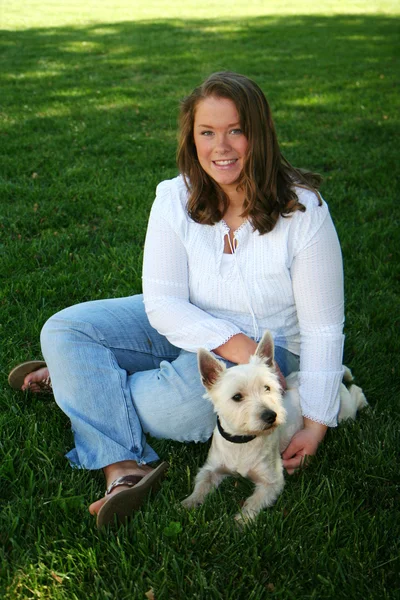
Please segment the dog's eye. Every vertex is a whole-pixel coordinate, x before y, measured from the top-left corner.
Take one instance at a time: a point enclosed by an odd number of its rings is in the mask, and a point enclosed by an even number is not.
[[[236,401],[234,402],[240,402],[243,398],[242,394],[238,393],[236,394],[232,397],[232,400]]]
[[[269,387],[271,386],[265,385],[264,387],[265,391],[270,391],[271,388]]]

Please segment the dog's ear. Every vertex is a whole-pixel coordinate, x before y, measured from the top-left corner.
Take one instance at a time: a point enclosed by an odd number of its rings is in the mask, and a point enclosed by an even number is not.
[[[274,363],[274,342],[272,337],[268,329],[264,334],[257,347],[255,355],[259,357],[266,361],[269,367],[273,367]]]
[[[202,381],[203,385],[208,390],[212,387],[217,380],[226,368],[224,364],[220,361],[215,358],[210,352],[202,348],[200,348],[198,352],[198,363]]]

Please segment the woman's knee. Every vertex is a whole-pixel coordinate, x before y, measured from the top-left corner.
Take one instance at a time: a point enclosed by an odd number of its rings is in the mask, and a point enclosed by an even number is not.
[[[44,357],[49,352],[56,351],[59,346],[55,342],[55,338],[59,336],[60,327],[59,326],[59,322],[56,315],[54,315],[46,321],[41,330],[40,337],[40,341],[42,350]]]
[[[204,390],[198,371],[196,354],[182,351],[177,360],[171,362],[162,361],[159,369],[133,374],[129,379],[129,383],[132,399],[144,431],[154,437],[164,439],[170,439],[183,442],[195,441],[204,442],[210,437],[215,426],[216,418],[211,402],[204,397]]]
[[[91,325],[83,319],[81,313],[78,320],[73,307],[58,312],[47,320],[42,328],[40,335],[40,340],[43,354],[47,361],[46,356],[60,353],[65,354],[68,350],[73,348],[73,344],[81,339],[91,335]]]

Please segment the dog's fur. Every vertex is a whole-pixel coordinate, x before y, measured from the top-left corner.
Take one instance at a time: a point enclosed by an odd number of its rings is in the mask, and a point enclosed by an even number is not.
[[[224,431],[231,435],[245,436],[254,435],[254,439],[245,443],[235,443],[224,438],[217,427],[214,431],[210,450],[205,464],[198,472],[193,493],[182,502],[186,509],[202,504],[208,493],[217,487],[227,475],[238,474],[248,478],[255,483],[255,491],[245,502],[241,511],[235,518],[240,524],[251,520],[264,508],[272,505],[283,489],[284,481],[281,454],[295,433],[303,427],[296,372],[287,378],[287,392],[283,394],[274,366],[274,345],[270,333],[266,332],[248,364],[228,368],[208,351],[201,349],[198,354],[199,366],[203,384],[207,391],[205,396],[212,402]],[[355,418],[356,412],[367,404],[361,389],[353,385],[348,389],[342,384],[340,389],[341,405],[338,421],[348,418]],[[351,372],[346,367],[344,380],[351,384],[352,379]]]

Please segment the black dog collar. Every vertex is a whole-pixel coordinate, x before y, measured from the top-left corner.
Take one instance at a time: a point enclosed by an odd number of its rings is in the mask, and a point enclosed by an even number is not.
[[[257,435],[232,435],[226,432],[223,428],[220,422],[219,417],[217,417],[217,423],[218,429],[223,438],[230,442],[234,443],[238,443],[240,444],[249,442],[255,439]]]

